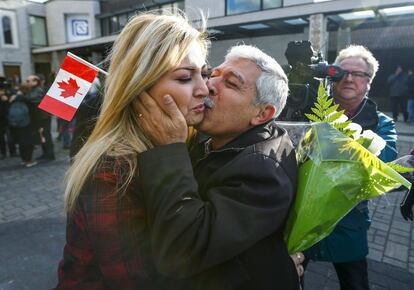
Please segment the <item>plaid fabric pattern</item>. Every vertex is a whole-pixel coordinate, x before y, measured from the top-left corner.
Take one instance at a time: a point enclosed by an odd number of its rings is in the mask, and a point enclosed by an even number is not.
[[[79,197],[77,209],[67,216],[66,241],[63,257],[58,268],[59,283],[56,289],[98,290],[103,289],[151,289],[150,272],[153,266],[147,263],[144,267],[144,260],[149,260],[151,251],[149,246],[148,235],[145,220],[145,212],[139,200],[138,194],[134,192],[135,186],[133,181],[125,193],[121,195],[117,189],[117,183],[122,175],[120,170],[115,170],[119,165],[103,166],[104,170],[99,171],[90,182],[85,185]]]

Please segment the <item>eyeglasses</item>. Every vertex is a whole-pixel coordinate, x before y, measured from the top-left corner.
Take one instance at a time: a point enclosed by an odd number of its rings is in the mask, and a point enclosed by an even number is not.
[[[344,76],[345,78],[349,76],[347,75],[351,75],[353,79],[354,78],[358,78],[371,77],[371,75],[365,72],[361,71],[348,71],[344,70]]]

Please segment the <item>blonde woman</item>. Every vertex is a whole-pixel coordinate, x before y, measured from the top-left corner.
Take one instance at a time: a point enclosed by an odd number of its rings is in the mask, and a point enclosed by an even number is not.
[[[66,175],[65,205],[67,212],[67,222],[66,243],[62,260],[58,269],[59,281],[56,289],[155,289],[159,287],[160,280],[151,259],[151,250],[143,205],[140,194],[137,190],[137,155],[153,146],[140,129],[140,119],[142,115],[135,107],[138,96],[144,91],[149,92],[162,107],[164,94],[170,94],[190,125],[200,122],[203,116],[204,105],[202,99],[208,92],[206,85],[206,66],[205,62],[208,44],[205,34],[191,27],[185,17],[169,15],[142,14],[131,19],[115,41],[110,57],[109,75],[105,83],[105,93],[101,112],[91,136],[76,156],[73,164]]]

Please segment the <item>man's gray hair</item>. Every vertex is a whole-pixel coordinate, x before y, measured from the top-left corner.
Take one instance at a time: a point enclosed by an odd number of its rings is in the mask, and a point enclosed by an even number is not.
[[[366,63],[368,67],[368,72],[367,72],[370,76],[370,83],[373,80],[378,70],[379,66],[379,64],[377,60],[373,55],[366,47],[359,45],[349,45],[349,46],[341,50],[338,55],[335,61],[335,64],[339,65],[342,61],[348,58],[354,57],[363,59]]]
[[[275,106],[277,111],[274,116],[275,119],[284,108],[289,91],[287,77],[283,70],[276,60],[259,49],[250,45],[240,45],[231,47],[224,60],[235,59],[246,59],[252,61],[259,67],[262,72],[256,82],[256,87],[257,95],[255,100],[255,104],[271,104]]]

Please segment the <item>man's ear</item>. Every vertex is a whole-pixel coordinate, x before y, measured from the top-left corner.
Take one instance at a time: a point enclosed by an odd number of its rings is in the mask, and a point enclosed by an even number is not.
[[[266,123],[267,122],[273,118],[276,112],[276,107],[273,105],[269,104],[265,104],[258,107],[258,112],[256,116],[251,119],[250,124],[253,126],[255,126]]]

